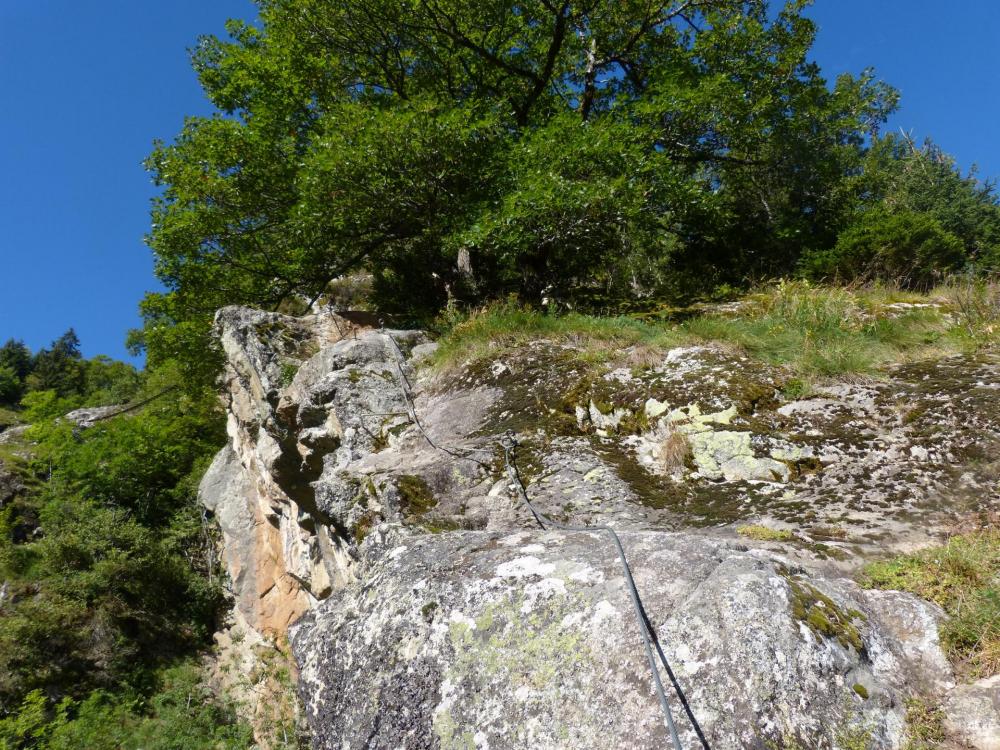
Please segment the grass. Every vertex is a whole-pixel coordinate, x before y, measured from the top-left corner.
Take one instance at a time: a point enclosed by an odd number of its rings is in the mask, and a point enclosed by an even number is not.
[[[867,587],[909,591],[938,604],[948,613],[949,619],[941,628],[942,642],[958,671],[976,679],[1000,674],[1000,529],[993,528],[952,537],[944,546],[921,551],[917,553],[867,565],[861,573],[861,584]]]
[[[952,311],[961,329],[972,340],[995,339],[1000,333],[1000,278],[984,279],[965,277],[955,277],[945,285],[934,290],[932,296],[945,301]]]
[[[494,357],[503,352],[543,340],[570,347],[584,361],[604,361],[610,353],[629,348],[636,359],[641,359],[646,351],[657,352],[690,342],[690,338],[673,328],[659,324],[643,322],[627,316],[603,317],[571,313],[558,315],[545,313],[513,302],[507,302],[486,307],[455,323],[440,341],[434,360],[438,367],[445,369],[464,362],[475,362]]]
[[[759,541],[790,541],[794,538],[794,534],[790,531],[785,529],[775,529],[765,526],[756,524],[739,526],[736,530],[739,535],[747,538]]]
[[[944,725],[944,713],[939,707],[921,698],[911,698],[906,701],[907,743],[904,750],[935,750],[940,747],[946,736]]]
[[[671,430],[665,437],[656,453],[656,457],[664,471],[670,473],[685,466],[692,456],[692,448],[686,435],[675,430]]]
[[[900,300],[886,289],[850,290],[842,288],[815,287],[799,281],[778,284],[750,297],[743,310],[735,315],[703,315],[686,322],[685,329],[703,339],[724,342],[737,346],[753,357],[777,365],[786,365],[802,376],[830,376],[848,374],[872,374],[886,364],[951,352],[959,348],[950,333],[953,323],[937,308],[892,309],[888,306]]]
[[[1000,337],[1000,284],[957,281],[926,296],[884,287],[850,289],[814,286],[803,282],[779,282],[750,293],[735,311],[705,312],[675,323],[640,320],[629,316],[601,317],[576,313],[548,314],[510,302],[489,306],[459,320],[442,338],[434,360],[439,370],[491,358],[542,339],[569,347],[585,362],[619,361],[630,366],[652,365],[671,347],[716,341],[734,347],[759,360],[786,367],[793,373],[793,389],[808,392],[811,378],[844,375],[873,375],[888,364],[929,358],[966,351],[995,344]]]

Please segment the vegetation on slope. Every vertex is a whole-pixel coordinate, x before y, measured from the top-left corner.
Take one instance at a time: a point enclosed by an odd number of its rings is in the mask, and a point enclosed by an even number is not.
[[[914,554],[869,564],[862,575],[862,582],[865,586],[909,591],[940,605],[950,617],[941,628],[942,640],[954,663],[964,672],[975,677],[985,677],[1000,674],[1000,529],[988,528],[984,530],[951,537],[944,546],[923,550]]]
[[[205,697],[196,656],[208,646],[223,598],[212,556],[214,542],[197,506],[194,492],[208,460],[224,439],[220,411],[212,391],[180,391],[177,370],[167,366],[146,373],[102,358],[84,361],[68,335],[26,361],[34,365],[22,382],[22,405],[10,413],[30,427],[14,441],[3,444],[0,472],[15,479],[0,508],[0,581],[0,748],[215,748],[223,738],[231,748],[248,739],[227,708]],[[81,428],[62,416],[81,405],[116,403],[126,396],[134,404],[153,398],[144,408]],[[10,341],[0,352],[27,351]]]
[[[503,351],[542,338],[568,345],[581,359],[592,361],[630,359],[626,364],[655,359],[672,347],[710,342],[735,345],[753,357],[784,366],[803,379],[841,375],[874,375],[887,364],[960,352],[993,345],[1000,339],[1000,285],[979,281],[959,280],[924,295],[883,286],[852,288],[814,286],[804,282],[783,282],[761,287],[732,305],[665,311],[665,322],[653,316],[594,316],[577,313],[552,314],[512,302],[486,306],[467,315],[449,318],[435,361],[441,369],[502,355]]]

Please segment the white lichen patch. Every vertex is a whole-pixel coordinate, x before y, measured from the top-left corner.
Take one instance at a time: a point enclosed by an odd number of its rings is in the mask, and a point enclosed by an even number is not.
[[[647,417],[651,419],[659,417],[669,410],[669,404],[666,402],[661,402],[654,398],[648,398],[644,406],[644,411]]]
[[[532,612],[539,600],[544,600],[556,595],[566,595],[566,585],[561,579],[555,578],[545,578],[540,581],[531,583],[525,586],[524,591],[524,597],[521,607],[521,614],[528,614]]]
[[[520,547],[519,551],[527,555],[541,554],[545,552],[545,545],[534,543],[536,544],[530,544]]]
[[[623,368],[617,368],[607,373],[603,377],[605,381],[612,382],[617,382],[624,385],[636,380],[628,368],[621,367]]]
[[[496,575],[501,578],[523,578],[535,576],[545,578],[556,568],[553,564],[541,562],[536,556],[528,555],[500,564],[496,569]]]

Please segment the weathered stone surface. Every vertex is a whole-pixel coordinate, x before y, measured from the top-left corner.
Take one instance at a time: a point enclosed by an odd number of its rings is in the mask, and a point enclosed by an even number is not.
[[[944,703],[945,725],[953,735],[967,746],[976,750],[1000,750],[1000,675],[978,681],[971,685],[960,685],[949,693]]]
[[[583,372],[566,348],[542,341],[497,360],[439,377],[416,368],[434,349],[421,333],[364,328],[330,312],[299,318],[228,307],[218,313],[217,328],[227,360],[225,387],[230,442],[205,477],[200,496],[219,522],[240,625],[253,631],[249,643],[277,644],[291,628],[302,696],[317,747],[663,747],[664,736],[636,627],[612,552],[597,535],[542,532],[507,483],[498,439],[508,431],[517,433],[519,466],[533,502],[550,517],[570,524],[609,524],[623,532],[639,586],[696,719],[715,748],[902,748],[906,697],[917,693],[939,700],[954,688],[938,639],[939,609],[898,592],[863,592],[842,575],[870,554],[922,544],[959,514],[997,505],[994,460],[983,445],[1000,444],[1000,419],[992,400],[1000,362],[986,356],[901,368],[883,383],[826,384],[802,399],[785,396],[788,374],[716,346],[676,348],[650,367],[634,369],[612,361],[604,373]],[[734,526],[759,521],[795,531],[790,542],[736,542]],[[222,633],[220,641],[240,664],[251,658]],[[692,747],[691,722],[677,717]],[[956,717],[978,702],[957,703]]]
[[[391,527],[365,541],[363,580],[322,603],[293,628],[293,648],[301,668],[300,686],[316,748],[515,748],[663,748],[667,740],[632,608],[613,549],[601,535],[534,531],[411,535]],[[910,678],[909,643],[892,635],[866,593],[847,581],[816,579],[766,554],[690,535],[639,531],[622,535],[647,609],[696,720],[712,748],[782,747],[793,741],[811,749],[844,747],[850,737],[870,748],[900,747],[904,728],[903,692]],[[698,744],[691,722],[674,696],[670,697],[685,747]],[[926,605],[906,596],[897,601],[898,615],[933,620]],[[829,598],[817,607],[831,626],[812,626],[816,613],[803,598],[813,596],[813,585]]]
[[[108,406],[88,407],[74,410],[66,414],[64,418],[78,427],[84,429],[90,428],[99,421],[106,419],[118,412],[123,407],[120,405],[106,405]]]
[[[13,425],[15,426],[10,426],[0,432],[0,445],[8,445],[13,444],[19,441],[27,430],[29,425]]]

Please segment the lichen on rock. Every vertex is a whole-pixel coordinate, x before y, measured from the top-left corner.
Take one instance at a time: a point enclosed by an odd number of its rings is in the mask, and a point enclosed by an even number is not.
[[[510,429],[519,438],[518,466],[535,507],[556,520],[578,525],[610,525],[620,531],[648,613],[692,714],[671,698],[687,746],[696,746],[695,722],[713,748],[781,747],[897,749],[906,735],[906,700],[913,694],[943,699],[955,686],[937,634],[940,610],[900,592],[861,591],[844,576],[861,557],[928,539],[952,513],[998,501],[979,441],[1000,440],[1000,417],[989,404],[1000,363],[988,357],[896,369],[885,382],[816,383],[807,399],[781,395],[787,372],[712,345],[673,349],[648,368],[582,366],[559,346],[545,341],[445,374],[417,367],[434,347],[421,332],[361,329],[328,311],[300,318],[228,307],[216,319],[226,359],[225,395],[230,442],[202,481],[201,499],[219,524],[239,622],[269,644],[290,635],[302,705],[316,748],[552,748],[663,747],[666,737],[634,616],[612,548],[597,534],[542,531],[509,485],[498,440]],[[757,527],[771,533],[738,535],[737,530]]]

